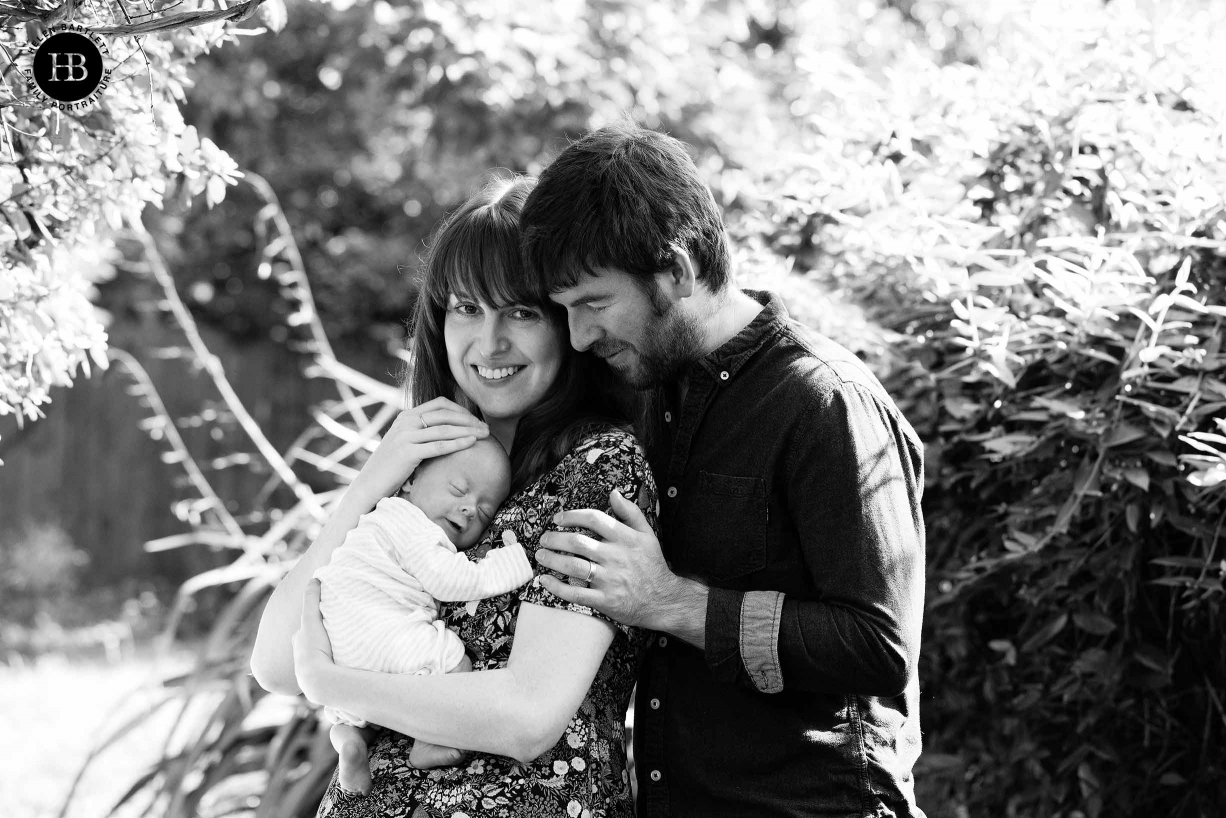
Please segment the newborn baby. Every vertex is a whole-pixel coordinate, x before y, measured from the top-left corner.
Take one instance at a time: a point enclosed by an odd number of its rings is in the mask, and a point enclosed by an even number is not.
[[[493,437],[480,439],[470,448],[422,462],[396,497],[385,498],[352,529],[326,565],[314,573],[321,582],[321,612],[331,641],[334,660],[341,665],[388,674],[466,672],[472,669],[461,640],[438,619],[438,601],[470,601],[507,593],[531,580],[534,573],[521,546],[508,533],[506,545],[491,550],[480,562],[471,562],[462,552],[478,542],[496,510],[509,493],[512,466],[504,449]],[[340,756],[339,784],[348,791],[366,793],[371,785],[364,721],[329,707],[324,710],[334,723],[330,737]],[[410,757],[412,765],[423,768],[457,763],[462,752],[417,741]]]

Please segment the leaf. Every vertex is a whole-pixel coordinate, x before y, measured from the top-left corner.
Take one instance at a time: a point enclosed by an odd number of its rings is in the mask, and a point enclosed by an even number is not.
[[[1106,362],[1116,366],[1120,363],[1118,359],[1106,353],[1096,349],[1088,347],[1076,347],[1071,349],[1072,352]]]
[[[1133,657],[1143,666],[1160,673],[1169,674],[1171,670],[1168,657],[1159,649],[1150,645],[1143,645],[1134,650]]]
[[[1006,456],[1011,456],[1031,448],[1037,439],[1035,436],[1023,433],[1009,433],[993,439],[982,441],[983,447],[995,453]]]
[[[1017,655],[1017,651],[1011,640],[998,639],[994,640],[990,640],[988,644],[990,649],[1004,654],[1004,663],[1011,666],[1016,664]]]
[[[1188,568],[1195,571],[1200,571],[1204,569],[1206,564],[1203,559],[1192,557],[1175,557],[1161,557],[1150,560],[1151,564],[1165,567]]]
[[[278,33],[282,31],[288,22],[288,14],[284,0],[265,0],[260,9],[261,18],[271,31]]]
[[[1021,652],[1030,653],[1048,642],[1062,631],[1067,624],[1069,617],[1067,613],[1060,613],[1052,619],[1024,643],[1021,648]]]
[[[205,188],[206,198],[206,204],[211,208],[224,200],[226,192],[226,182],[222,177],[214,175],[209,178]]]
[[[1152,449],[1145,452],[1145,457],[1160,465],[1170,467],[1177,467],[1178,463],[1174,454],[1167,450],[1163,449]]]
[[[1130,483],[1145,491],[1149,491],[1150,481],[1148,473],[1144,468],[1136,467],[1128,467],[1123,470],[1123,477]]]
[[[1078,612],[1073,615],[1074,624],[1082,630],[1095,635],[1106,635],[1116,629],[1116,625],[1111,619],[1100,613],[1094,612]]]
[[[1205,488],[1216,486],[1226,481],[1226,464],[1219,463],[1211,468],[1191,473],[1186,478],[1188,482],[1195,486]]]
[[[1073,419],[1081,419],[1085,417],[1085,412],[1083,407],[1077,403],[1060,399],[1044,397],[1038,397],[1033,401],[1037,404],[1053,411],[1067,416]]]
[[[1122,446],[1147,436],[1146,431],[1128,423],[1123,423],[1111,429],[1103,439],[1103,446],[1107,448]]]
[[[1138,353],[1138,358],[1145,363],[1152,363],[1163,355],[1173,351],[1171,347],[1164,345],[1154,345],[1156,346],[1147,347]]]
[[[1133,533],[1138,533],[1142,511],[1140,507],[1137,503],[1129,503],[1125,510],[1126,522],[1129,531]]]
[[[981,271],[970,276],[969,282],[972,287],[1009,287],[1021,284],[1025,281],[1022,276],[1016,273],[1001,271]]]

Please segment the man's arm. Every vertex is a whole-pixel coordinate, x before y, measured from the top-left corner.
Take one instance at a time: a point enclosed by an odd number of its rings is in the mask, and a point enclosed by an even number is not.
[[[796,599],[771,591],[738,592],[712,588],[707,609],[707,662],[718,677],[753,685],[764,692],[792,689],[888,696],[900,694],[911,678],[918,657],[923,598],[924,531],[920,502],[923,475],[921,451],[909,430],[870,389],[853,383],[820,395],[804,414],[812,421],[794,436],[785,467],[787,502],[819,599]]]
[[[563,599],[594,608],[620,622],[668,632],[704,650],[714,675],[773,693],[788,688],[895,696],[906,686],[917,660],[923,597],[923,524],[918,501],[922,490],[922,458],[910,435],[872,392],[852,384],[817,397],[803,414],[810,422],[799,428],[785,464],[789,509],[821,599],[792,599],[777,591],[734,591],[712,587],[672,574],[638,508],[616,494],[611,500],[615,519],[594,510],[564,512],[555,524],[590,529],[600,540],[577,533],[549,532],[536,556],[543,566],[582,581],[592,563],[590,588],[543,576],[540,582]]]
[[[670,633],[702,649],[705,643],[706,615],[708,587],[670,572],[657,539],[642,510],[615,490],[609,494],[611,515],[594,509],[563,511],[552,519],[556,526],[587,529],[602,539],[598,540],[577,532],[549,531],[542,535],[536,557],[540,565],[579,580],[590,579],[586,586],[569,584],[545,573],[538,577],[543,587],[564,600],[595,609],[621,623]]]

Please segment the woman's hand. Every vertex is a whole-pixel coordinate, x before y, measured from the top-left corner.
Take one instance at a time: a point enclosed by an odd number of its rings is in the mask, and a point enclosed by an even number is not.
[[[396,493],[422,461],[468,448],[479,438],[489,436],[488,426],[467,410],[450,400],[440,397],[401,412],[383,437],[375,451],[363,466],[353,485],[368,493],[367,497],[382,498]]]
[[[318,704],[327,704],[322,700],[324,684],[328,671],[335,667],[329,638],[320,611],[321,585],[319,580],[312,578],[304,595],[299,629],[292,638],[292,644],[295,672],[301,691],[308,700]]]

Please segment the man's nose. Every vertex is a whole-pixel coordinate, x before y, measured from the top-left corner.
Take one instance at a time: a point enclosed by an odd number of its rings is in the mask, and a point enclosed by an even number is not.
[[[573,311],[568,311],[568,330],[573,348],[581,352],[587,350],[597,338],[597,334],[589,322],[581,318]]]

